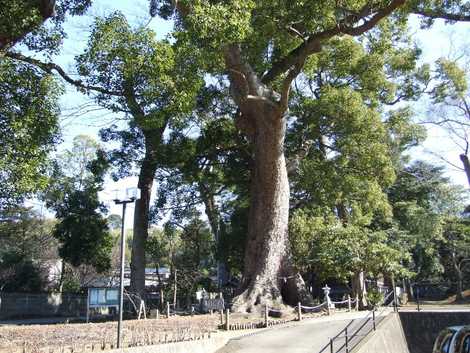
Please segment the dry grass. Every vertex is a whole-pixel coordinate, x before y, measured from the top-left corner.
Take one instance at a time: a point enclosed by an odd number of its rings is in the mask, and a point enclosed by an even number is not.
[[[13,352],[61,352],[101,350],[113,348],[116,342],[117,328],[117,322],[108,322],[106,323],[72,324],[44,325],[12,326],[0,326],[0,353]],[[123,328],[123,338],[124,346],[138,346],[194,339],[207,336],[212,332],[216,331],[220,322],[218,316],[202,315],[191,317],[173,317],[169,319],[154,320],[156,319],[124,321]]]

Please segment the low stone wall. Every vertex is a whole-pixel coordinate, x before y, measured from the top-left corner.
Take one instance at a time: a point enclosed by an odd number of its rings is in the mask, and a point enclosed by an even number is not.
[[[86,296],[72,295],[68,294],[54,293],[29,294],[23,293],[1,293],[0,298],[0,320],[24,318],[39,318],[60,316],[65,317],[77,317],[86,315]]]
[[[357,353],[410,353],[400,320],[399,316],[396,314],[389,314],[378,326],[376,331],[371,332],[352,352]]]
[[[434,341],[440,331],[449,326],[456,326],[470,324],[470,311],[452,311],[444,312],[446,311],[404,312],[399,313],[402,325],[408,345],[410,353],[428,353],[432,351]]]

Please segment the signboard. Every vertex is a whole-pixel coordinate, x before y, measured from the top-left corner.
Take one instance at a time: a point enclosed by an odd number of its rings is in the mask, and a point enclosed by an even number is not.
[[[103,306],[115,306],[119,304],[118,298],[119,298],[119,288],[89,288],[88,303],[90,307]]]
[[[90,309],[101,310],[100,308],[108,308],[108,313],[110,308],[118,308],[119,304],[119,288],[88,288],[87,309],[87,322],[89,322],[90,314]]]

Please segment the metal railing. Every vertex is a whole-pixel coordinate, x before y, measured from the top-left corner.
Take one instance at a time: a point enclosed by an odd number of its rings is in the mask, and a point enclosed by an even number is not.
[[[325,345],[319,353],[349,353],[361,342],[363,338],[373,331],[375,331],[378,324],[384,319],[386,315],[385,313],[392,304],[393,306],[394,300],[389,305],[382,306],[380,310],[375,306],[364,318],[357,320],[353,319],[342,329],[340,330],[336,336],[330,338],[328,343]],[[390,293],[386,295],[379,306],[387,302],[393,294],[393,290]]]

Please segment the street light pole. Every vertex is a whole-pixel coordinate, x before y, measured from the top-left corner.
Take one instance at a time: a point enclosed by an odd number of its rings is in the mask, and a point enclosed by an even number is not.
[[[125,214],[127,202],[115,201],[117,205],[118,204],[123,204],[122,211],[121,238],[120,247],[120,276],[119,299],[119,317],[118,321],[117,344],[117,348],[121,348],[122,342],[121,332],[122,332],[123,308],[123,301],[124,283],[125,261],[124,262],[125,254]]]
[[[114,201],[116,205],[122,204],[122,218],[121,231],[120,254],[120,273],[119,296],[119,313],[117,333],[117,348],[122,348],[122,332],[123,310],[124,285],[125,263],[125,218],[126,206],[128,203],[132,203],[139,198],[137,189],[133,188],[126,190],[126,194],[131,194],[131,196],[125,199],[121,200],[117,198]]]

